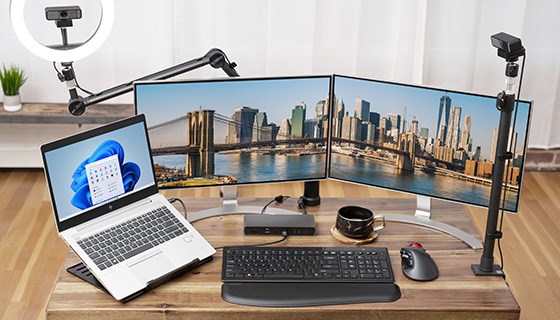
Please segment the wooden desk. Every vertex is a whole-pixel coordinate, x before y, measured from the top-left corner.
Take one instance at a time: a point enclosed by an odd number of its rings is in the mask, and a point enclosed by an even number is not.
[[[463,243],[442,233],[421,227],[398,223],[389,223],[372,245],[388,247],[396,280],[402,291],[402,296],[397,302],[358,304],[297,308],[259,308],[229,304],[221,299],[221,249],[214,257],[213,261],[126,304],[121,304],[105,293],[82,281],[65,271],[66,268],[79,262],[73,254],[69,255],[61,272],[47,308],[47,319],[208,319],[265,319],[269,320],[306,319],[384,319],[519,319],[520,309],[503,279],[499,277],[474,277],[469,265],[479,262],[481,252],[472,250]],[[281,246],[344,246],[332,238],[329,231],[334,222],[336,210],[343,205],[357,204],[367,207],[378,213],[399,213],[412,214],[416,204],[414,199],[323,199],[320,207],[309,208],[308,212],[316,216],[318,235],[311,237],[289,237]],[[279,237],[255,237],[242,235],[242,215],[229,215],[195,222],[194,226],[215,246],[258,243],[275,240]],[[432,282],[416,282],[405,278],[401,271],[399,249],[410,241],[420,241],[439,265],[440,277]],[[472,234],[478,234],[461,205],[442,202],[433,202],[432,217],[455,226]],[[195,211],[218,205],[217,199],[188,201],[189,210]],[[245,205],[264,205],[269,199],[240,201]],[[284,203],[283,208],[296,208],[296,199],[290,199]]]

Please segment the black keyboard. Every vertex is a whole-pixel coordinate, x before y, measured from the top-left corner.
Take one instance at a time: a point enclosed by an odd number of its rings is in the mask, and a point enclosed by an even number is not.
[[[378,248],[334,247],[330,248],[314,247],[239,247],[232,246],[223,248],[222,282],[328,282],[345,283],[351,282],[376,283],[394,283],[394,276],[387,248]]]
[[[187,228],[175,217],[167,207],[163,206],[151,211],[78,241],[78,244],[101,270],[111,267],[123,261],[187,232]]]

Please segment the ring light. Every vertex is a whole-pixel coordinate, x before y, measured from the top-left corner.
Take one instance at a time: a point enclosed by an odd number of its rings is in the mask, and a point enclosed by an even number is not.
[[[38,42],[30,33],[25,23],[24,12],[25,0],[11,0],[10,7],[10,17],[14,31],[17,37],[28,50],[39,57],[48,61],[61,62],[73,62],[84,58],[88,56],[98,49],[105,41],[109,36],[114,20],[114,5],[113,0],[100,0],[101,6],[101,20],[94,34],[83,44],[76,48],[65,50],[59,50],[50,48]]]

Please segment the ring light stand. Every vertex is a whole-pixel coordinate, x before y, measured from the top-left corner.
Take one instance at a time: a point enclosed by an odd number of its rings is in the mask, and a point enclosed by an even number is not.
[[[89,93],[85,98],[79,95],[77,89],[82,89],[78,86],[72,63],[89,55],[99,48],[107,38],[111,30],[114,18],[114,5],[112,0],[100,0],[102,10],[101,21],[93,36],[82,45],[68,44],[67,28],[73,26],[72,19],[81,19],[81,10],[78,6],[64,7],[49,7],[45,9],[47,20],[54,20],[62,35],[62,45],[50,47],[44,46],[34,39],[25,25],[24,14],[25,0],[11,0],[10,7],[10,15],[15,33],[27,49],[38,56],[48,61],[60,62],[63,68],[58,75],[60,81],[66,82],[70,96],[68,107],[69,111],[72,115],[79,116],[83,114],[88,106],[125,94],[133,90],[135,81],[160,80],[166,79],[209,65],[215,68],[221,68],[229,77],[238,77],[239,75],[235,69],[237,65],[229,60],[223,51],[215,48],[210,50],[203,56],[140,78],[108,89],[97,93]],[[222,207],[189,214],[189,220],[193,221],[219,215],[239,213],[259,213],[262,208],[255,206],[239,206],[237,200],[237,187],[233,186],[222,187],[223,203]],[[310,206],[320,204],[319,189],[319,181],[305,182],[304,203]],[[270,208],[268,212],[274,214],[300,214],[296,212],[277,208]]]

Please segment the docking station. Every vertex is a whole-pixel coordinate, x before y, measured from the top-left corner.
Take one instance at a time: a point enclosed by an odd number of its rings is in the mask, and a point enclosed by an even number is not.
[[[280,235],[285,231],[289,235],[315,235],[316,231],[314,215],[283,215],[277,214],[273,215],[269,214],[246,214],[244,217],[244,233],[247,235]]]

